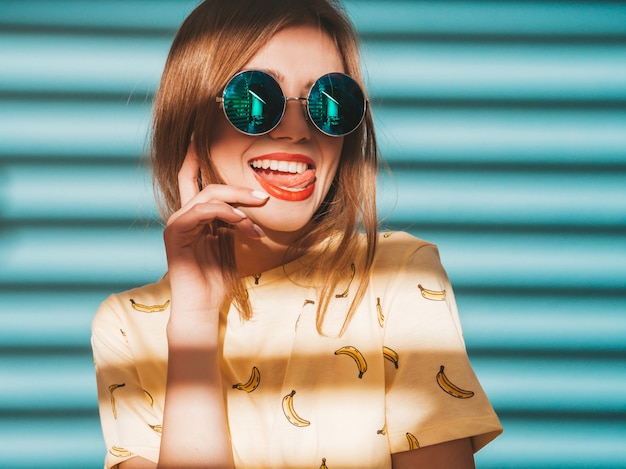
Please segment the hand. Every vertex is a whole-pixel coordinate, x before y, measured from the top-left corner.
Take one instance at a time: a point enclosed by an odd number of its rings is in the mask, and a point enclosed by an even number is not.
[[[193,139],[178,175],[181,208],[170,217],[164,232],[164,237],[172,295],[172,319],[191,321],[190,328],[195,322],[207,320],[212,313],[219,310],[226,294],[220,258],[218,232],[216,228],[219,223],[239,230],[244,234],[252,238],[263,237],[263,232],[244,213],[232,205],[260,206],[266,203],[268,195],[251,189],[220,184],[209,185],[201,190],[198,185],[199,163]]]
[[[192,139],[178,176],[181,201],[181,208],[169,218],[164,234],[171,289],[171,312],[167,328],[168,350],[168,363],[166,392],[159,462],[158,468],[203,467],[234,468],[232,452],[228,429],[219,361],[219,311],[227,293],[223,276],[219,247],[224,228],[216,229],[218,224],[237,230],[256,239],[262,234],[250,219],[233,205],[262,206],[269,196],[244,188],[225,185],[210,185],[200,191],[198,185],[199,162]]]

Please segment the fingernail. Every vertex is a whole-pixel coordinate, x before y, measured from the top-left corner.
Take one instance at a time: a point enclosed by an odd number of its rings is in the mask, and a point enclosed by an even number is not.
[[[253,229],[256,234],[257,234],[258,238],[262,238],[266,236],[264,232],[258,225],[254,224],[253,225]]]
[[[247,215],[242,211],[236,208],[233,208],[233,212],[243,218],[247,218]]]
[[[252,193],[253,196],[259,199],[264,200],[269,198],[270,197],[269,194],[266,193],[261,191],[255,190],[253,190]]]

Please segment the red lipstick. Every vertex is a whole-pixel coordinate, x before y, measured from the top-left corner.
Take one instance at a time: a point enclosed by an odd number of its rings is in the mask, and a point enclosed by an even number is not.
[[[277,199],[289,201],[302,201],[307,199],[313,194],[316,180],[314,163],[311,158],[304,155],[285,153],[273,153],[254,158],[248,162],[254,172],[255,178],[266,192]]]

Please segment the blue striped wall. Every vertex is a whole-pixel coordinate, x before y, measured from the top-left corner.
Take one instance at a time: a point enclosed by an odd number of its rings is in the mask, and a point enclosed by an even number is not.
[[[394,175],[381,177],[381,211],[388,227],[405,230],[438,243],[458,296],[469,353],[504,425],[506,433],[476,456],[478,468],[620,468],[626,465],[626,2],[522,1],[351,1],[346,2],[362,36],[366,67],[383,154]],[[100,436],[88,327],[98,304],[110,293],[154,280],[164,271],[160,227],[152,199],[150,178],[140,158],[144,146],[152,96],[175,28],[196,3],[190,0],[54,0],[0,0],[0,455],[0,468],[98,468],[105,450]]]

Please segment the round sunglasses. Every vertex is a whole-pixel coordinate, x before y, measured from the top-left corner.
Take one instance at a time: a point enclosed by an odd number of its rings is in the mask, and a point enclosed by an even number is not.
[[[277,127],[284,114],[288,101],[299,101],[305,103],[308,117],[318,130],[329,136],[339,137],[349,134],[358,128],[364,118],[367,101],[362,90],[357,82],[346,74],[336,72],[324,75],[315,81],[306,97],[286,97],[275,78],[263,71],[247,70],[238,73],[229,80],[221,96],[215,100],[222,103],[226,117],[235,128],[245,134],[257,136],[265,134]]]

